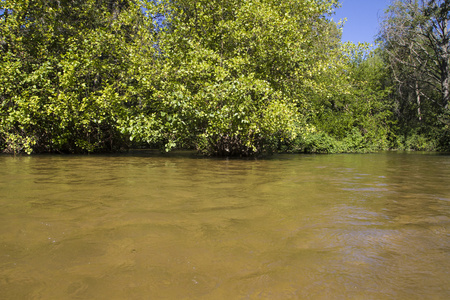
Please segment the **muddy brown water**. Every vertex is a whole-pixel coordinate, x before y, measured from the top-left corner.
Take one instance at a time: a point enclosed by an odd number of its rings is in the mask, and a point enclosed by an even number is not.
[[[381,153],[358,155],[277,155],[267,159],[203,159],[186,152],[162,156],[144,150],[125,155],[57,156],[0,156],[0,299],[450,299],[450,156],[425,153]]]

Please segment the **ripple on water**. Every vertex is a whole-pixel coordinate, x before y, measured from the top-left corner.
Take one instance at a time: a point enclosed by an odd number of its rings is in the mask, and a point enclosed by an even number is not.
[[[6,299],[100,299],[141,299],[151,297],[158,299],[225,299],[248,298],[287,299],[450,299],[450,256],[450,197],[448,158],[422,155],[374,154],[370,155],[326,155],[284,156],[255,160],[233,160],[197,159],[175,156],[104,157],[100,156],[79,157],[65,156],[32,157],[6,164],[8,170],[0,170],[1,195],[0,204],[0,296]]]

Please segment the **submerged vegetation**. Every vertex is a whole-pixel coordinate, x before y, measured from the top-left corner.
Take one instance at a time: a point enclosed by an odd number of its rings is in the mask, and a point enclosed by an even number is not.
[[[233,155],[244,156],[281,151],[330,153],[335,152],[366,152],[382,149],[450,150],[449,73],[450,36],[449,32],[450,6],[448,0],[394,1],[387,9],[381,27],[378,47],[374,49],[364,44],[340,43],[341,25],[329,18],[339,3],[335,0],[159,0],[59,0],[2,0],[0,6],[0,150],[9,153],[53,152],[76,153],[118,151],[132,147],[158,147],[166,151],[178,148],[195,149],[206,155]]]

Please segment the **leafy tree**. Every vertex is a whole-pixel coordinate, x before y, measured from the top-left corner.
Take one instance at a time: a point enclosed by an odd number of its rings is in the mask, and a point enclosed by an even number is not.
[[[138,1],[124,0],[5,0],[0,2],[0,109],[0,148],[7,152],[88,152],[117,150],[127,146],[160,147],[167,151],[176,148],[194,148],[207,155],[245,156],[272,152],[281,149],[318,152],[364,151],[385,148],[392,129],[389,77],[382,58],[384,54],[400,54],[411,63],[392,66],[392,70],[406,78],[411,70],[417,83],[425,77],[413,55],[394,43],[384,45],[384,51],[370,52],[367,45],[340,44],[340,26],[327,18],[338,4],[337,0],[225,0],[142,0]],[[421,97],[437,99],[431,87],[439,81],[435,78],[426,85],[421,83]],[[421,101],[419,115],[435,116],[443,111]]]
[[[326,54],[318,48],[327,49],[326,45],[321,44],[320,33],[328,22],[324,16],[331,12],[337,1],[290,1],[268,0],[226,1],[180,0],[176,1],[151,1],[147,3],[147,10],[153,16],[164,15],[164,21],[157,31],[155,38],[157,51],[155,55],[154,68],[146,68],[145,81],[151,83],[142,88],[144,113],[138,109],[129,121],[128,132],[132,139],[161,145],[167,150],[177,146],[194,146],[203,153],[225,155],[248,155],[276,150],[283,143],[291,141],[306,130],[306,113],[300,111],[306,101],[303,85],[325,67]]]
[[[130,81],[127,71],[130,65],[129,52],[135,38],[135,28],[141,16],[140,8],[128,1],[63,0],[57,1],[5,0],[0,3],[3,13],[0,19],[1,58],[0,63],[0,113],[2,117],[0,123],[0,142],[6,151],[15,152],[23,150],[27,152],[39,151],[88,152],[111,149],[123,145],[117,122],[125,114],[123,103],[127,97]]]
[[[313,108],[314,114],[310,117],[315,129],[312,133],[308,134],[303,142],[306,151],[327,152],[354,152],[369,151],[387,148],[390,131],[390,106],[389,97],[391,89],[386,68],[378,50],[370,50],[369,44],[357,44],[347,43],[340,46],[330,65],[315,82],[316,87],[308,97],[313,100]]]

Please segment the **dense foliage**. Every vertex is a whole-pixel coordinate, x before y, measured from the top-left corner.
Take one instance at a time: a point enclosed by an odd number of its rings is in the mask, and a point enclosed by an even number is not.
[[[132,147],[159,147],[167,151],[176,148],[196,149],[206,155],[245,156],[279,151],[334,152],[370,151],[407,145],[405,136],[419,130],[415,123],[404,121],[416,117],[427,120],[420,130],[433,129],[433,134],[426,137],[426,144],[444,147],[448,134],[448,97],[443,80],[438,81],[443,92],[433,91],[431,82],[421,85],[420,94],[426,95],[415,115],[409,101],[415,91],[400,78],[416,80],[411,74],[426,77],[428,73],[419,74],[403,60],[415,61],[398,40],[387,34],[388,28],[397,26],[399,14],[393,13],[404,1],[394,4],[386,18],[381,47],[372,51],[367,45],[341,44],[340,39],[340,25],[330,19],[334,9],[339,5],[337,0],[164,0],[154,1],[110,0],[2,0],[0,4],[0,149],[5,152],[62,152],[67,153],[115,151]],[[435,9],[422,12],[421,20],[435,19],[445,13],[436,8],[439,1],[430,1]],[[403,54],[402,60],[392,58]]]
[[[1,104],[0,139],[1,147],[8,152],[55,151],[74,152],[115,149],[121,145],[123,137],[117,129],[118,120],[126,115],[125,104],[132,83],[127,73],[132,66],[130,49],[135,35],[133,26],[140,17],[137,10],[123,1],[66,0],[58,1],[7,0],[2,2],[4,8],[0,25],[1,52],[0,71],[0,97]]]

